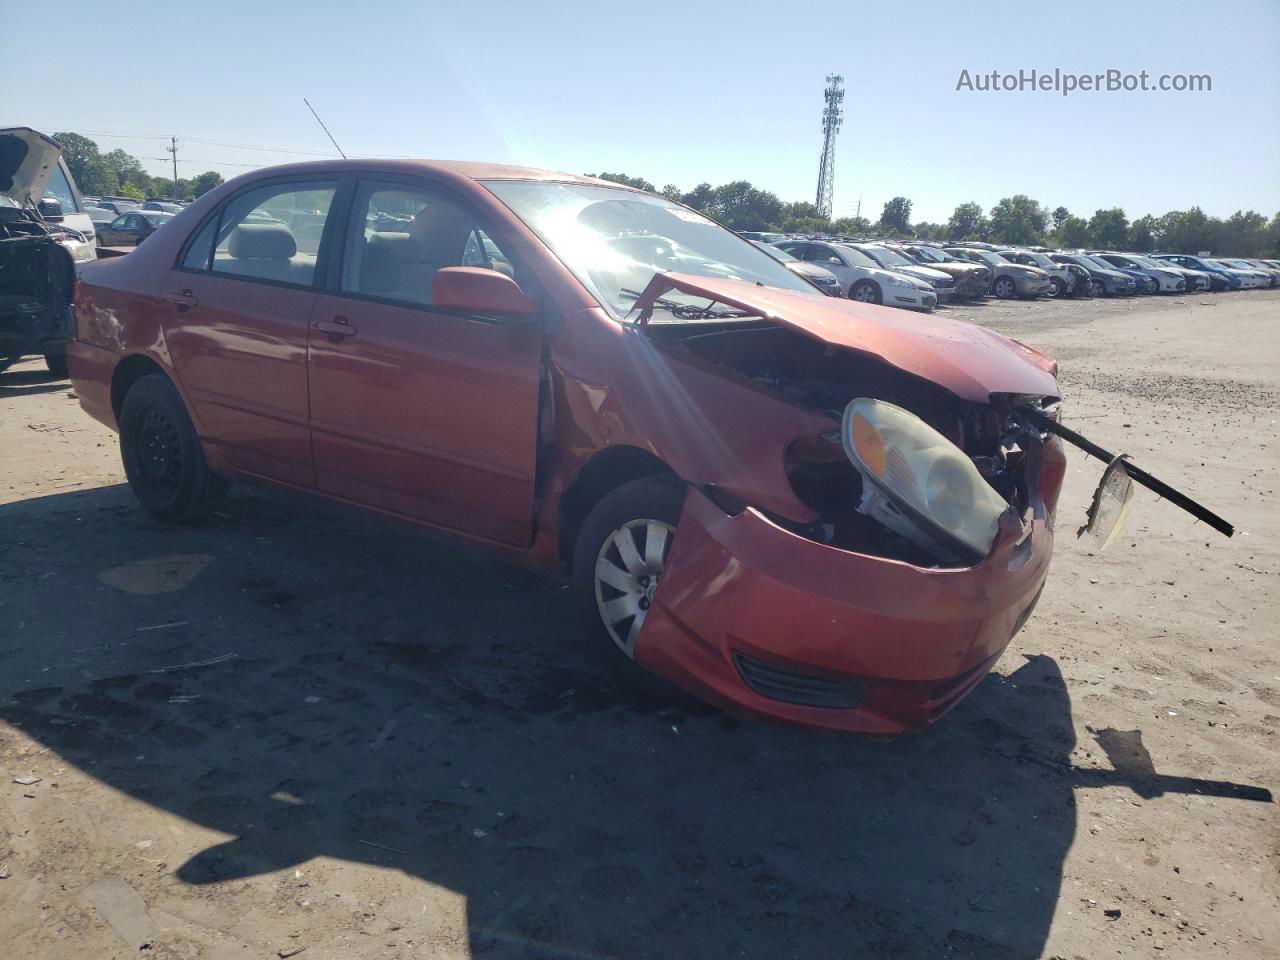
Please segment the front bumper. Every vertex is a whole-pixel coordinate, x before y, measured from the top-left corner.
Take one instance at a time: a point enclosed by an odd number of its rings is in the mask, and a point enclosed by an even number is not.
[[[1026,296],[1036,296],[1048,293],[1053,288],[1048,277],[1043,278],[1029,277],[1025,278],[1015,277],[1015,286],[1019,295]]]
[[[1034,608],[1047,574],[1053,543],[1052,527],[1042,507],[1024,527],[1007,514],[991,553],[980,565],[961,569],[928,569],[817,543],[781,528],[752,507],[729,517],[700,492],[690,488],[662,580],[634,651],[643,666],[720,705],[799,724],[850,732],[897,734],[931,723],[943,715],[981,681]],[[1062,464],[1060,445],[1052,456]]]
[[[935,292],[911,287],[884,286],[883,291],[883,305],[923,310],[933,310],[939,301]]]

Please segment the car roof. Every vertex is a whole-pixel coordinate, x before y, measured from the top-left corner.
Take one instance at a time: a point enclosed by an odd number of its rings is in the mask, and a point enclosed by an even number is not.
[[[543,169],[488,162],[415,159],[394,159],[362,158],[358,159],[338,159],[302,162],[258,169],[244,176],[245,180],[298,173],[395,172],[410,174],[446,174],[473,180],[517,180],[577,183],[610,187],[642,193],[634,188],[602,179]]]

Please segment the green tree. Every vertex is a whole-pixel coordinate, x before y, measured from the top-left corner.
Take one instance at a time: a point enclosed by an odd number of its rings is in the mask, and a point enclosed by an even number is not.
[[[1089,232],[1092,245],[1105,249],[1122,249],[1126,244],[1128,233],[1128,221],[1123,209],[1118,207],[1104,210],[1099,208],[1089,222]]]
[[[215,171],[206,171],[193,178],[190,182],[190,192],[193,199],[224,183],[223,177]]]
[[[911,225],[910,221],[912,205],[911,200],[897,195],[884,204],[879,224],[886,232],[898,235],[904,235],[911,233]]]
[[[986,224],[981,206],[973,202],[967,202],[956,207],[946,226],[947,239],[958,240],[978,240],[986,233]]]
[[[88,165],[101,156],[97,144],[91,139],[72,132],[54,133],[53,138],[62,148],[62,156],[74,178],[79,182],[88,169]]]
[[[922,222],[913,225],[913,237],[923,240],[940,240],[945,239],[945,227],[941,224]]]
[[[1082,248],[1090,245],[1089,223],[1080,217],[1068,216],[1056,231],[1056,242],[1059,247],[1068,248]]]
[[[620,173],[595,173],[584,175],[632,187],[656,194],[657,190],[654,184],[640,177],[633,177]]]
[[[1064,222],[1071,217],[1069,210],[1064,206],[1060,206],[1052,211],[1052,222],[1055,233],[1060,230]]]
[[[1001,199],[989,214],[990,235],[998,241],[1023,246],[1039,243],[1043,236],[1047,221],[1047,215],[1037,202],[1024,195],[1021,194]]]
[[[866,236],[872,232],[872,225],[868,219],[861,217],[844,217],[829,223],[826,229],[833,234],[844,236]]]
[[[708,210],[715,198],[715,190],[710,183],[704,182],[698,184],[694,189],[683,195],[682,202],[686,205],[700,211]]]
[[[779,221],[782,211],[782,204],[775,194],[755,188],[747,181],[735,181],[715,188],[709,208],[711,214],[734,230],[760,230],[774,228]]]
[[[1131,224],[1129,229],[1128,248],[1136,252],[1147,253],[1156,249],[1158,245],[1156,231],[1159,225],[1155,217],[1147,215],[1136,220]]]
[[[683,194],[679,187],[674,184],[669,184],[662,186],[661,195],[665,198],[677,202],[681,202]]]

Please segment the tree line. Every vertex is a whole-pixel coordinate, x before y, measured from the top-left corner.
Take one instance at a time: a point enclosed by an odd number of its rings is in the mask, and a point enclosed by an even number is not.
[[[742,180],[715,187],[705,182],[686,192],[670,184],[659,189],[644,178],[605,172],[594,176],[662,195],[704,213],[735,230],[863,236],[870,235],[928,240],[980,241],[1021,246],[1044,245],[1052,247],[1118,249],[1140,252],[1163,251],[1194,254],[1206,250],[1217,256],[1280,257],[1280,212],[1269,219],[1254,211],[1238,211],[1225,219],[1209,216],[1198,207],[1172,211],[1158,217],[1149,215],[1130,221],[1122,208],[1099,209],[1086,219],[1060,206],[1051,211],[1022,193],[1002,199],[987,212],[975,202],[958,204],[947,223],[911,222],[912,201],[896,196],[884,204],[880,218],[876,222],[863,217],[821,218],[814,204],[803,201],[787,202]]]
[[[171,177],[154,177],[146,173],[140,161],[126,151],[118,149],[103,153],[91,138],[72,132],[60,132],[52,135],[62,148],[64,160],[82,193],[91,196],[124,196],[141,200],[150,197],[190,200],[221,184],[224,177],[211,169],[190,179],[179,178],[176,183]]]

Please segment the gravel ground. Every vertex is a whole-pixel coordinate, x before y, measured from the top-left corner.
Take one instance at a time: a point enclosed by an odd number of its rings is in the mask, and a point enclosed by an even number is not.
[[[946,719],[922,734],[888,743],[819,735],[620,692],[579,640],[563,586],[381,524],[273,492],[239,489],[213,523],[192,530],[158,526],[136,508],[123,482],[114,436],[81,413],[65,382],[49,381],[34,362],[0,374],[0,937],[29,958],[152,956],[156,958],[490,958],[1184,957],[1245,959],[1280,956],[1280,834],[1274,801],[1280,751],[1280,513],[1276,507],[1280,291],[1126,301],[1001,303],[949,310],[1040,346],[1061,359],[1067,423],[1152,470],[1237,524],[1229,541],[1140,489],[1127,535],[1101,556],[1073,536],[1101,467],[1073,453],[1062,503],[1058,551],[1041,606],[990,677]]]

